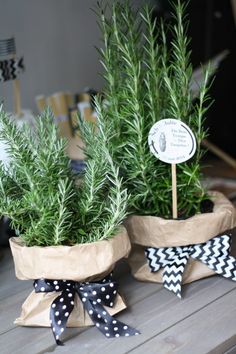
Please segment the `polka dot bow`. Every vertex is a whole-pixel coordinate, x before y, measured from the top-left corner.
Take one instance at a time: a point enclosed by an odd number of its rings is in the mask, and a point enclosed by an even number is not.
[[[60,340],[60,337],[64,331],[69,317],[74,307],[74,300],[76,293],[77,293],[82,302],[83,305],[96,327],[108,338],[124,336],[131,336],[140,334],[140,332],[133,328],[113,318],[106,310],[103,306],[113,307],[117,292],[118,284],[112,281],[112,276],[111,274],[99,282],[82,283],[65,280],[57,280],[39,279],[34,281],[35,292],[61,292],[61,294],[52,302],[50,312],[50,322],[54,337],[58,345],[64,345]]]

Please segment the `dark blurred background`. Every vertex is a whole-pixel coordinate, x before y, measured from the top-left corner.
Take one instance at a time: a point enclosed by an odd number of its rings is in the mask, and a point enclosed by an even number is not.
[[[207,115],[206,125],[209,129],[209,139],[225,151],[236,157],[236,94],[235,90],[236,76],[236,35],[235,31],[236,17],[236,2],[229,0],[190,0],[188,5],[189,19],[189,34],[192,39],[191,43],[192,53],[192,61],[194,68],[198,67],[200,63],[204,63],[226,50],[230,51],[224,60],[222,60],[216,73],[215,79],[211,89],[210,94],[215,101]],[[168,20],[171,10],[167,0],[156,0],[155,17],[163,16]]]

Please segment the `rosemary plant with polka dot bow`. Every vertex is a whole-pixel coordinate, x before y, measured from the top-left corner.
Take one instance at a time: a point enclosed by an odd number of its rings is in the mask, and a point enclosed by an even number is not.
[[[11,221],[11,225],[27,246],[45,246],[70,245],[99,241],[113,237],[126,215],[128,198],[126,190],[123,186],[118,167],[113,161],[110,146],[110,138],[112,134],[108,123],[100,121],[100,103],[98,99],[97,103],[98,121],[96,131],[92,123],[81,121],[80,127],[86,147],[86,169],[83,175],[74,175],[71,169],[70,161],[65,151],[67,142],[63,139],[58,137],[58,132],[52,114],[48,110],[36,119],[33,133],[26,124],[20,130],[0,107],[0,139],[6,143],[9,160],[8,166],[0,162],[0,215],[7,215]]]

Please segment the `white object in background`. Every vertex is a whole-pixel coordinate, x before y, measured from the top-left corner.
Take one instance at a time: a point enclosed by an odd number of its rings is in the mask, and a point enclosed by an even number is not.
[[[21,129],[24,123],[29,124],[29,125],[33,131],[34,129],[35,123],[35,119],[31,111],[29,110],[23,110],[21,115],[20,117],[11,113],[7,114],[9,115],[9,119],[16,123],[17,127],[20,129]],[[7,143],[3,141],[0,141],[0,161],[2,161],[5,167],[7,167],[9,163],[10,159],[8,154],[6,150],[7,150]],[[1,128],[1,121],[0,123],[0,130]]]
[[[91,108],[91,106],[90,102],[84,101],[86,102],[82,102],[78,103],[78,104],[77,106],[81,116],[84,120],[85,117],[84,114],[84,110],[87,108]]]
[[[9,161],[9,157],[6,151],[6,149],[7,145],[2,141],[0,141],[0,159],[3,163],[5,167],[8,165]]]
[[[14,121],[17,125],[17,127],[21,128],[24,125],[22,124],[28,123],[32,129],[34,129],[35,123],[35,119],[34,115],[33,115],[31,110],[27,109],[24,110],[23,109],[20,116],[10,113],[9,114],[10,119]]]

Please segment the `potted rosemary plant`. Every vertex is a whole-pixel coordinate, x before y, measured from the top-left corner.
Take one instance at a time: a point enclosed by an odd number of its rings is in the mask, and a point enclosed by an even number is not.
[[[11,239],[10,243],[15,265],[16,276],[20,279],[34,279],[34,289],[22,306],[22,313],[15,323],[25,326],[51,326],[57,343],[61,344],[60,338],[66,326],[77,327],[95,324],[106,337],[130,336],[138,332],[114,319],[110,316],[125,308],[125,304],[117,292],[117,283],[113,281],[111,273],[116,262],[120,259],[127,256],[130,250],[130,243],[126,230],[121,224],[126,214],[128,197],[117,168],[112,159],[109,150],[109,129],[101,121],[95,135],[93,126],[88,123],[81,124],[88,155],[86,172],[82,178],[73,174],[70,167],[70,161],[65,152],[65,141],[58,138],[57,130],[49,110],[36,119],[36,127],[33,133],[25,126],[19,130],[1,108],[0,115],[1,124],[0,138],[6,142],[10,160],[7,166],[0,164],[0,213],[11,218],[11,225],[19,236]]]
[[[184,1],[176,0],[173,6],[172,25],[167,28],[162,21],[152,20],[152,11],[147,7],[136,13],[129,4],[115,2],[109,12],[99,6],[100,25],[104,40],[104,46],[100,51],[102,64],[105,70],[104,77],[106,81],[105,97],[108,104],[103,119],[108,121],[116,133],[112,139],[113,149],[113,158],[120,167],[120,172],[130,195],[129,204],[129,211],[132,215],[127,218],[126,225],[132,244],[132,250],[129,261],[133,275],[140,280],[158,282],[164,281],[164,285],[180,297],[182,277],[184,284],[215,273],[217,261],[211,265],[202,259],[195,257],[193,246],[198,244],[213,249],[207,243],[215,239],[215,246],[219,240],[213,238],[231,228],[235,225],[233,205],[221,194],[206,192],[201,184],[200,160],[202,156],[201,142],[206,136],[204,121],[207,110],[211,102],[208,93],[209,87],[208,83],[211,74],[210,65],[204,68],[203,81],[199,88],[199,97],[193,97],[191,86],[193,69],[190,61],[189,40],[186,33],[187,24]],[[195,155],[188,161],[177,165],[177,179],[179,220],[172,220],[172,189],[170,168],[151,154],[148,144],[148,136],[151,128],[157,121],[168,118],[178,119],[185,123],[194,132],[197,147]],[[171,46],[167,45],[166,32],[171,31],[172,39]]]

